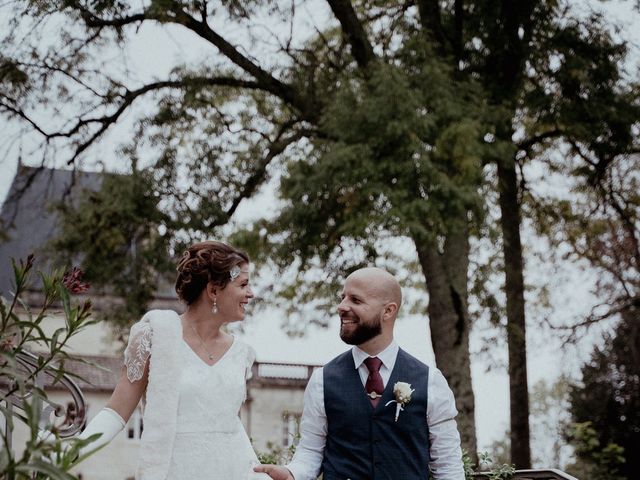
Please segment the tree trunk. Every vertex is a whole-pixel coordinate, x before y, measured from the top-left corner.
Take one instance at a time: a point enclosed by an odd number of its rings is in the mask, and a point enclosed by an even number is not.
[[[438,368],[442,371],[454,394],[459,415],[456,419],[461,436],[462,445],[474,461],[477,456],[477,447],[475,427],[475,405],[471,379],[469,344],[470,323],[467,306],[467,287],[469,256],[469,241],[467,228],[449,234],[441,253],[435,243],[414,239],[419,259],[426,281],[426,285],[429,296],[429,313],[431,337]]]
[[[523,263],[520,233],[520,208],[515,160],[512,155],[509,159],[498,161],[499,200],[501,212],[501,227],[503,234],[503,253],[504,257],[508,352],[509,362],[510,410],[511,462],[519,469],[531,468],[529,420],[529,407],[527,367]]]

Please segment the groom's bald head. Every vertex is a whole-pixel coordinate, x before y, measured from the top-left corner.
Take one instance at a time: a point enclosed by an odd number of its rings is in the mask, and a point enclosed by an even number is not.
[[[347,277],[347,281],[351,280],[355,280],[366,288],[369,293],[385,303],[396,303],[398,310],[402,302],[402,294],[400,285],[395,277],[385,270],[375,267],[367,267],[355,271]]]

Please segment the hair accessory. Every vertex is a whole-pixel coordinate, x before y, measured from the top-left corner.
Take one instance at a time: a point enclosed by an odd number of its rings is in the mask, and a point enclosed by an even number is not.
[[[230,273],[229,271],[231,281],[234,281],[240,274],[242,270],[241,269],[239,265],[235,265],[235,266],[231,268]]]
[[[217,314],[218,312],[217,299],[215,298],[214,297],[213,304],[211,311],[213,314]]]

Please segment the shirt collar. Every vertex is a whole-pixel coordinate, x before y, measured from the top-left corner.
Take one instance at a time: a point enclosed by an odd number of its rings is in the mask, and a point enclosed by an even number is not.
[[[399,348],[394,339],[383,351],[376,355],[380,359],[385,367],[391,370],[395,363]],[[357,346],[353,346],[352,353],[356,370],[361,366],[365,359],[369,357],[370,355],[362,350]]]

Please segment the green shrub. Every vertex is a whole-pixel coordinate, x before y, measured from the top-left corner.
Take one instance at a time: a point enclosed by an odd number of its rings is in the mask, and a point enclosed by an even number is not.
[[[50,372],[54,383],[60,381],[65,373],[64,366],[65,361],[74,360],[65,350],[70,339],[95,321],[91,317],[91,303],[87,301],[80,305],[73,305],[71,294],[85,291],[89,286],[81,281],[82,274],[77,268],[65,274],[57,270],[50,275],[39,273],[44,302],[35,311],[21,298],[29,286],[33,272],[33,255],[25,261],[13,262],[14,293],[10,298],[0,297],[1,328],[0,333],[0,412],[7,425],[2,431],[2,442],[0,454],[0,471],[4,480],[41,479],[64,480],[78,480],[69,472],[77,458],[79,448],[94,440],[61,439],[58,433],[58,427],[41,418],[41,405],[47,401],[47,395],[37,380],[46,371]],[[18,457],[10,446],[16,422],[26,423],[29,434],[24,450]],[[59,328],[50,336],[43,331],[43,321],[51,314],[60,311],[64,317],[65,325]],[[29,352],[36,355],[34,366],[27,368],[20,362]],[[10,398],[20,399],[22,408],[11,408]],[[52,433],[46,439],[39,434],[42,427]]]
[[[620,472],[621,467],[625,462],[624,448],[613,442],[603,446],[598,438],[597,432],[590,421],[572,424],[569,433],[569,438],[575,449],[576,461],[566,467],[567,472],[577,477],[592,480],[626,480],[627,477]]]

